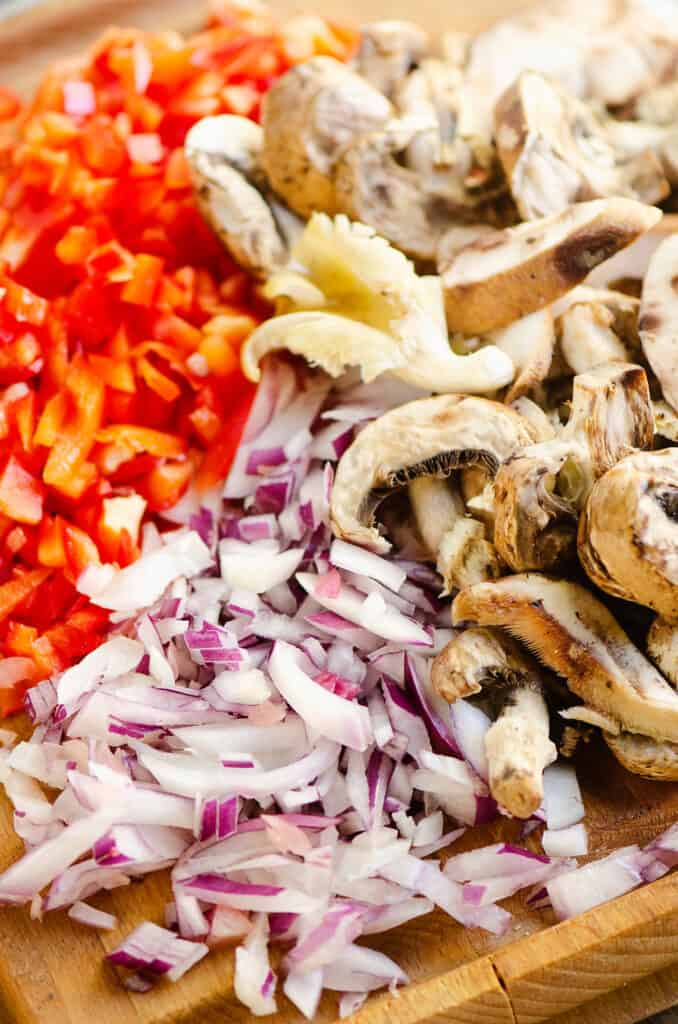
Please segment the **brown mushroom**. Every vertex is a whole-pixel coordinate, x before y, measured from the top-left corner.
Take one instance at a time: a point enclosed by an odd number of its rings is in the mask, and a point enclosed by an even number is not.
[[[678,695],[657,670],[632,643],[605,606],[580,584],[552,579],[539,573],[528,573],[479,584],[460,592],[454,600],[452,611],[454,625],[502,626],[523,642],[547,666],[564,677],[570,689],[585,701],[587,705],[618,722],[622,729],[672,743],[678,742]]]
[[[578,542],[579,558],[590,579],[600,588],[610,594],[652,608],[668,622],[678,622],[678,449],[671,448],[660,451],[636,453],[623,459],[605,473],[593,486],[587,500],[579,523]]]
[[[672,234],[661,243],[652,256],[643,283],[639,321],[640,336],[644,353],[662,388],[663,397],[678,412],[678,234]]]
[[[229,115],[204,118],[196,123],[186,135],[185,148],[198,208],[236,262],[259,278],[264,279],[288,262],[291,241],[301,229],[301,223],[274,195],[268,185],[261,163],[263,136],[260,126],[248,119]]]
[[[660,160],[649,150],[625,159],[606,138],[605,126],[587,104],[568,94],[554,82],[532,71],[525,71],[499,101],[495,109],[495,133],[499,155],[514,198],[523,219],[530,220],[560,212],[573,202],[613,196],[625,196],[654,204],[670,192]]]
[[[556,215],[493,233],[462,249],[439,266],[444,288],[448,325],[451,330],[470,335],[487,332],[506,325],[553,302],[584,279],[591,270],[655,225],[661,217],[661,212],[630,199],[612,198],[576,204]]]
[[[320,56],[296,65],[277,80],[265,95],[262,108],[263,144],[262,162],[272,187],[295,212],[306,218],[315,211],[340,212],[336,200],[334,182],[335,167],[343,151],[356,137],[380,127],[392,116],[392,108],[385,96],[354,71],[333,58]]]
[[[380,503],[388,493],[422,476],[448,476],[455,470],[474,465],[484,466],[493,476],[501,463],[517,448],[533,441],[535,434],[530,424],[507,406],[484,399],[452,395],[446,395],[411,402],[390,411],[365,427],[340,459],[336,473],[331,502],[331,521],[336,534],[344,539],[384,552],[391,546],[374,525],[374,514]]]
[[[396,89],[413,67],[417,66],[426,55],[429,49],[429,41],[426,32],[418,26],[410,22],[394,20],[384,20],[362,27],[359,48],[353,63],[356,71],[374,87],[391,99]]]
[[[498,715],[485,735],[485,751],[488,763],[490,792],[511,815],[526,819],[537,810],[543,800],[543,769],[556,759],[556,748],[549,738],[549,716],[537,665],[513,640],[496,630],[468,629],[456,635],[433,661],[432,682],[439,694],[452,703],[458,699],[481,692],[498,706]]]
[[[602,736],[615,757],[627,770],[646,778],[662,781],[678,781],[678,743],[657,740],[646,736],[629,732],[620,732],[617,736],[605,731]]]
[[[570,419],[554,439],[521,449],[500,467],[494,484],[495,516],[494,542],[501,558],[516,571],[551,568],[574,557],[578,517],[595,480],[626,455],[636,449],[651,446],[653,437],[653,421],[646,376],[641,367],[620,363],[595,368],[574,378]]]

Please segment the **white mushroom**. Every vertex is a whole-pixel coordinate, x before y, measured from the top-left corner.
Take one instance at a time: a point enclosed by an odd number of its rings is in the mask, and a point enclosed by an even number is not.
[[[646,641],[647,651],[653,661],[674,687],[678,688],[678,625],[668,621],[658,616],[651,625]]]
[[[264,140],[262,162],[272,186],[294,211],[307,218],[316,210],[332,213],[338,212],[334,187],[335,166],[342,152],[355,138],[384,124],[392,114],[392,108],[385,96],[354,71],[333,58],[320,56],[296,65],[276,81],[268,91],[263,101],[262,120]]]
[[[426,32],[418,26],[410,22],[393,20],[384,20],[362,27],[359,48],[354,63],[355,68],[361,76],[382,93],[392,99],[395,90],[412,68],[420,63],[429,49],[429,41]]]
[[[462,249],[439,266],[444,288],[447,318],[449,329],[471,335],[486,332],[506,325],[553,302],[583,280],[592,269],[656,224],[662,212],[629,199],[611,198],[576,204],[553,216],[496,232]]]
[[[342,457],[337,468],[331,502],[331,521],[336,534],[344,539],[384,552],[391,546],[373,524],[375,510],[387,494],[421,476],[446,476],[458,469],[475,464],[483,466],[493,475],[502,461],[520,446],[531,443],[535,435],[531,425],[507,406],[479,398],[447,395],[411,402],[390,411],[365,427]]]
[[[644,353],[661,386],[664,398],[678,412],[678,234],[674,234],[662,242],[651,258],[643,284],[639,322],[640,336]]]
[[[572,203],[602,197],[625,196],[653,204],[665,197],[669,190],[659,159],[649,151],[625,159],[608,140],[604,125],[587,104],[568,94],[547,78],[532,71],[523,73],[499,101],[495,110],[495,131],[498,150],[514,199],[523,218],[529,220],[560,212]]]
[[[637,329],[637,320],[639,301],[622,293],[590,289],[581,286],[571,293],[572,302],[558,319],[560,349],[568,365],[575,374],[583,373],[599,365],[616,361],[629,362],[638,355],[640,346]]]
[[[555,327],[552,314],[549,308],[545,308],[520,319],[508,326],[491,333],[488,338],[499,350],[507,354],[516,368],[516,377],[506,394],[505,401],[509,404],[524,396],[547,376],[552,361],[555,342]]]
[[[606,472],[594,485],[588,497],[579,525],[578,542],[579,558],[592,581],[603,590],[616,596],[655,609],[664,620],[678,622],[678,449],[670,448],[662,451],[644,452],[628,456]]]
[[[617,735],[604,731],[603,738],[616,758],[627,770],[646,778],[662,781],[678,781],[678,744],[654,739],[646,736],[629,732],[621,732]]]
[[[453,604],[453,623],[504,627],[527,646],[544,664],[565,678],[570,689],[594,709],[618,722],[622,729],[664,741],[678,742],[678,695],[654,667],[632,643],[606,607],[581,585],[532,573],[505,577],[500,580],[478,584],[459,593]]]
[[[342,214],[333,220],[319,213],[312,217],[292,252],[298,271],[289,270],[270,279],[265,290],[270,299],[284,298],[289,313],[266,321],[250,335],[242,350],[243,372],[255,382],[260,376],[259,364],[269,352],[284,348],[302,356],[337,377],[349,366],[359,366],[366,381],[388,370],[412,385],[436,392],[491,392],[511,381],[514,371],[510,358],[491,345],[465,356],[455,354],[448,342],[439,278],[418,276],[409,260],[363,224],[349,222]]]
[[[468,629],[457,634],[435,658],[432,667],[432,682],[439,695],[452,703],[462,697],[483,693],[498,709],[496,719],[486,734],[484,744],[488,763],[490,791],[495,799],[515,817],[528,818],[539,808],[543,799],[543,769],[556,759],[557,751],[549,736],[549,717],[537,664],[507,636],[495,630]]]
[[[228,115],[200,119],[188,132],[184,143],[198,208],[238,264],[263,279],[288,261],[290,241],[301,228],[301,223],[273,194],[268,186],[261,164],[263,137],[261,128],[250,119]]]
[[[500,467],[494,485],[496,515],[494,541],[501,558],[516,571],[551,568],[574,557],[578,515],[596,479],[631,451],[651,446],[653,437],[653,422],[646,376],[643,369],[623,362],[600,367],[574,378],[571,414],[568,422],[555,439],[533,445],[519,451]]]
[[[335,180],[337,207],[354,219],[362,221],[374,227],[377,232],[414,258],[425,261],[434,261],[439,240],[448,229],[468,214],[469,197],[463,183],[468,164],[463,153],[461,165],[449,167],[440,178],[430,177],[405,162],[406,154],[428,152],[438,144],[437,132],[427,116],[410,116],[387,124],[383,129],[358,137],[338,161]]]

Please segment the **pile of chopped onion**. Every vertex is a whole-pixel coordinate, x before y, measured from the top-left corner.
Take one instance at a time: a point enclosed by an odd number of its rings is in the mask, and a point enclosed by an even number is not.
[[[200,508],[190,494],[175,513],[180,526],[165,535],[146,525],[141,559],[126,568],[92,566],[79,579],[79,590],[112,613],[115,634],[76,666],[34,688],[26,697],[36,728],[30,741],[16,743],[4,732],[0,776],[15,810],[14,824],[27,852],[0,877],[0,902],[31,905],[33,915],[67,907],[71,919],[93,928],[115,929],[116,919],[86,902],[93,895],[159,869],[171,868],[173,897],[163,923],[144,922],[109,955],[131,990],[146,991],[162,976],[174,981],[216,946],[235,943],[235,993],[255,1016],[276,1012],[279,978],[269,959],[270,944],[283,944],[282,991],[310,1019],[325,988],[341,993],[340,1014],[353,1012],[371,990],[403,984],[408,978],[390,958],[356,941],[440,908],[461,924],[501,935],[511,927],[511,916],[498,902],[522,890],[533,907],[551,906],[562,919],[662,875],[678,861],[678,829],[667,833],[643,851],[634,846],[579,868],[573,858],[587,851],[583,804],[573,769],[561,763],[546,771],[544,806],[524,832],[546,823],[543,853],[503,843],[453,855],[444,864],[432,855],[451,846],[467,829],[501,813],[489,795],[482,741],[490,719],[462,701],[451,711],[430,689],[430,659],[450,639],[449,610],[439,599],[440,582],[427,567],[396,556],[384,558],[332,538],[328,516],[334,464],[364,422],[407,396],[401,389],[349,384],[333,389],[325,376],[300,373],[282,361],[267,368],[221,501]],[[41,785],[60,793],[51,804]]]

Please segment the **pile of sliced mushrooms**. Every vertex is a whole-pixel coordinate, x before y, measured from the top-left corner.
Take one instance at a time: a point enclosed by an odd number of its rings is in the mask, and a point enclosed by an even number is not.
[[[678,278],[678,238],[656,228],[678,182],[678,21],[673,0],[561,0],[501,23],[474,39],[448,34],[436,54],[431,40],[415,25],[391,21],[367,26],[352,66],[321,56],[292,68],[266,95],[261,127],[239,117],[205,118],[188,133],[187,152],[199,207],[234,259],[256,277],[277,313],[252,333],[243,350],[243,371],[255,382],[265,357],[285,349],[335,378],[358,366],[365,382],[389,374],[411,385],[413,399],[364,426],[339,462],[330,508],[336,536],[381,553],[406,546],[434,562],[452,600],[453,638],[432,664],[433,685],[448,702],[471,697],[494,715],[486,740],[492,794],[509,813],[527,819],[543,801],[543,768],[599,731],[614,755],[629,770],[654,779],[678,779]]]

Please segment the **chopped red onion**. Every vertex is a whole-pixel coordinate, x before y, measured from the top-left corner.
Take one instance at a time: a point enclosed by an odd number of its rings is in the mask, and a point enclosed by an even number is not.
[[[574,767],[569,764],[558,762],[547,767],[544,772],[544,808],[547,826],[549,830],[564,829],[581,821],[585,814],[585,810],[579,785]]]
[[[337,568],[344,569],[356,574],[369,577],[381,583],[390,590],[396,593],[399,591],[406,579],[406,573],[396,563],[365,549],[336,538],[332,543],[330,550],[330,560]]]
[[[556,830],[547,829],[543,833],[541,838],[543,849],[548,856],[555,857],[574,857],[586,855],[588,851],[588,837],[584,823],[579,823],[568,827]]]
[[[78,901],[71,906],[68,912],[68,916],[77,922],[86,926],[101,930],[113,930],[118,926],[118,921],[115,916],[92,907],[82,901]]]
[[[563,920],[581,913],[632,890],[642,883],[644,862],[638,856],[641,852],[638,847],[628,847],[607,857],[561,875],[547,882],[546,889],[557,918]]]
[[[170,981],[176,981],[208,953],[208,947],[202,943],[190,942],[179,938],[172,932],[151,923],[147,922],[138,927],[121,945],[107,955],[107,959],[115,965],[133,969],[143,969],[157,975],[165,975]]]

